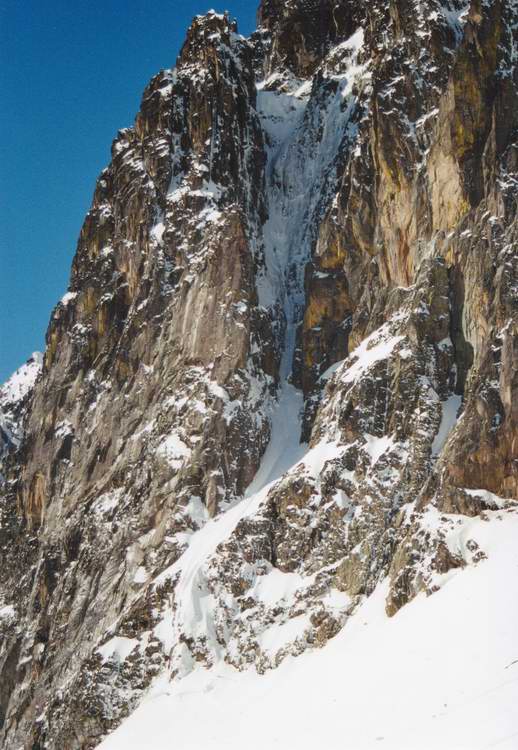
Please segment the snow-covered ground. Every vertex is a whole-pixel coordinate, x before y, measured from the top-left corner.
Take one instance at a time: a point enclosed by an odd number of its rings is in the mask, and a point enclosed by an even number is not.
[[[488,555],[488,559],[455,574],[439,591],[429,598],[421,595],[390,619],[384,614],[385,585],[381,585],[326,647],[283,662],[280,667],[261,676],[252,671],[238,672],[223,664],[209,671],[200,668],[176,683],[159,682],[141,706],[100,747],[104,750],[202,750],[268,750],[273,749],[380,750],[512,750],[518,746],[518,511],[488,513],[489,520],[473,519],[468,533]]]

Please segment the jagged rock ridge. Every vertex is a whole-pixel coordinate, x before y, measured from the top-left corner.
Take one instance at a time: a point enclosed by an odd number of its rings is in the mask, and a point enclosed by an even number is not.
[[[134,127],[119,132],[81,232],[68,292],[52,314],[42,372],[24,404],[24,439],[3,459],[0,600],[3,744],[8,748],[92,748],[131,711],[159,674],[178,680],[194,669],[224,660],[238,669],[270,670],[288,656],[327,644],[382,581],[389,581],[386,608],[391,615],[422,590],[432,594],[454,569],[482,562],[485,552],[463,535],[467,519],[495,508],[512,514],[518,494],[517,254],[518,119],[516,58],[518,10],[515,2],[375,2],[263,0],[257,32],[246,40],[229,17],[212,12],[193,21],[174,70],[159,72],[146,89]]]

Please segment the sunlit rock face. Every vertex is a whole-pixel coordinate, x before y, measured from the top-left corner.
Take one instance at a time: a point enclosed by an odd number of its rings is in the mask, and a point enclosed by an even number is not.
[[[0,392],[1,511],[0,536],[0,713],[4,748],[93,748],[135,708],[157,677],[179,681],[193,670],[225,662],[240,670],[268,671],[290,656],[325,646],[383,580],[387,584],[386,611],[391,616],[421,591],[433,594],[452,570],[483,563],[484,549],[458,540],[466,519],[497,508],[510,513],[518,494],[518,107],[515,50],[518,43],[518,9],[513,2],[350,2],[346,0],[263,0],[255,33],[244,39],[228,16],[212,12],[194,19],[175,67],[152,78],[133,127],[119,131],[80,234],[68,292],[51,315],[43,363],[36,356],[17,394],[8,383]]]

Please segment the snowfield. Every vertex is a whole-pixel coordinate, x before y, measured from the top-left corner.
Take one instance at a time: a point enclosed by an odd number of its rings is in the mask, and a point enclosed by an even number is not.
[[[139,708],[99,746],[103,750],[235,750],[306,749],[347,750],[514,750],[518,745],[518,511],[494,511],[470,522],[469,534],[488,555],[488,559],[455,573],[431,598],[421,595],[389,619],[384,612],[386,585],[382,584],[349,621],[344,629],[323,649],[285,660],[277,669],[260,676],[254,671],[238,672],[222,663],[210,671],[200,668],[173,685],[162,677]]]

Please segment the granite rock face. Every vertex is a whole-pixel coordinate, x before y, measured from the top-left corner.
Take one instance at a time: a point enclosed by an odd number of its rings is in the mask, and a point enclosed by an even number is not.
[[[160,72],[147,87],[133,128],[119,131],[81,231],[68,292],[52,314],[41,373],[17,402],[0,391],[1,432],[0,703],[2,742],[5,748],[94,748],[136,705],[159,674],[177,680],[196,667],[224,660],[238,669],[274,669],[286,655],[324,646],[382,580],[390,581],[386,612],[393,614],[420,591],[433,594],[452,570],[483,561],[484,552],[461,535],[468,518],[494,508],[511,513],[518,497],[518,101],[518,6],[512,0],[350,2],[346,0],[262,0],[258,31],[244,39],[229,16],[212,13],[194,19],[174,69]]]

